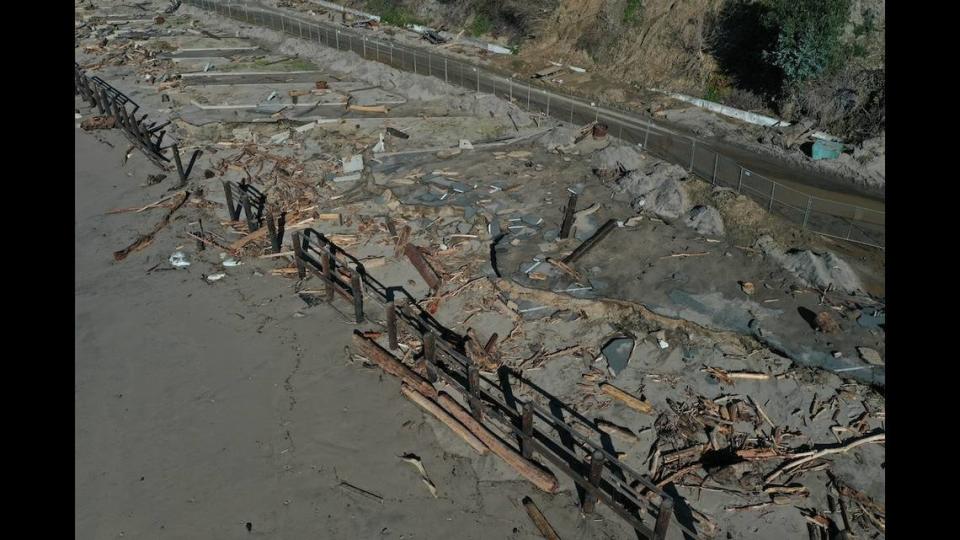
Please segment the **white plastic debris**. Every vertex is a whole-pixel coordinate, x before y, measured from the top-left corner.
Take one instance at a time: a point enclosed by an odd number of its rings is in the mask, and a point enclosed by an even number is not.
[[[666,349],[670,346],[669,345],[666,340],[658,338],[658,344],[661,349]]]
[[[231,257],[224,260],[223,259],[222,265],[225,267],[234,267],[238,266],[242,264],[242,262],[235,259]]]
[[[83,116],[79,113],[75,113],[75,119],[81,119],[82,117]]]
[[[191,264],[187,258],[185,253],[181,251],[176,251],[172,253],[169,259],[170,264],[175,268],[183,268],[187,267]]]
[[[579,73],[583,73],[586,72],[586,69],[577,67],[571,65],[567,67],[572,71]]]
[[[211,282],[215,282],[227,276],[226,275],[225,273],[219,272],[221,273],[217,273],[209,275],[208,275],[206,279]]]
[[[376,153],[381,153],[385,151],[384,141],[384,137],[382,132],[379,135],[379,141],[372,150]]]
[[[278,93],[277,91],[273,91],[266,99],[265,101],[270,101],[277,97]]]
[[[459,142],[459,148],[462,149],[470,149],[470,150],[474,149],[473,145],[472,144],[469,140],[465,139],[460,139]]]

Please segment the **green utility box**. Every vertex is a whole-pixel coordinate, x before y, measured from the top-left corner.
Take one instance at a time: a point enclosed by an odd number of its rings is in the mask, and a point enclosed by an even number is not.
[[[814,160],[834,159],[838,158],[844,147],[842,143],[817,139],[812,146],[811,155]]]

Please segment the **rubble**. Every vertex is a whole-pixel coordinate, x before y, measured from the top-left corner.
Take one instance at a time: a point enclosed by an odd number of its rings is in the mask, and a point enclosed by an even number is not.
[[[845,420],[847,413],[861,414],[860,401],[838,398],[845,390],[871,396],[869,387],[845,382],[825,369],[816,377],[785,359],[787,353],[763,340],[776,332],[774,317],[792,321],[813,335],[792,309],[771,310],[791,300],[775,271],[786,269],[803,284],[855,293],[864,288],[854,270],[835,254],[812,249],[783,250],[770,235],[748,251],[724,238],[707,247],[703,236],[723,238],[726,226],[713,201],[688,194],[688,171],[661,161],[637,146],[619,141],[599,123],[575,128],[539,118],[545,132],[535,130],[528,115],[502,99],[461,98],[439,81],[420,79],[331,51],[321,73],[311,73],[297,90],[278,82],[259,95],[269,101],[246,116],[227,114],[198,127],[180,120],[174,124],[185,145],[205,149],[204,177],[190,180],[213,193],[221,182],[247,180],[267,194],[267,210],[288,213],[286,245],[275,253],[265,226],[256,230],[225,215],[220,199],[195,208],[220,228],[202,238],[225,251],[222,263],[278,265],[260,273],[288,278],[304,292],[323,289],[315,275],[300,283],[291,233],[312,227],[346,248],[386,285],[402,284],[432,317],[466,335],[462,351],[483,371],[516,370],[597,421],[595,428],[628,444],[624,462],[648,470],[657,485],[672,485],[700,520],[728,523],[725,509],[701,509],[698,490],[720,485],[717,497],[739,513],[802,499],[805,506],[825,508],[816,460],[800,461],[814,449],[832,442],[846,446],[882,426],[883,399],[860,424]],[[442,420],[480,454],[488,452],[489,435],[459,419],[466,410],[444,399],[418,373],[419,337],[401,336],[407,363],[383,368],[404,380],[403,395]],[[865,334],[883,329],[884,311],[827,298],[817,310],[816,325],[830,341],[826,355],[843,370],[856,360],[852,348],[840,342],[847,329]],[[336,120],[302,106],[291,111],[289,98],[356,94],[369,83],[396,93],[404,103],[388,107],[381,104],[335,103]],[[159,80],[162,62],[110,40],[92,61],[111,65],[106,54],[130,54],[123,65]],[[644,304],[624,298],[623,281],[647,282],[665,290],[663,299]],[[871,475],[880,461],[872,446],[819,455],[841,461],[845,452],[855,453]],[[190,85],[167,88],[171,102],[156,101],[176,111],[196,95]],[[860,357],[873,367],[885,364],[876,348],[857,347]],[[437,493],[417,457],[409,457],[433,496]],[[521,469],[525,462],[511,448],[495,450]],[[557,489],[550,479],[526,469],[547,492]],[[776,472],[785,485],[768,485],[763,478]],[[138,93],[155,87],[138,79]],[[827,403],[811,414],[811,400]],[[497,262],[516,254],[508,269]],[[629,266],[628,278],[612,274]],[[607,171],[598,182],[592,170]],[[230,72],[220,64],[212,73]]]

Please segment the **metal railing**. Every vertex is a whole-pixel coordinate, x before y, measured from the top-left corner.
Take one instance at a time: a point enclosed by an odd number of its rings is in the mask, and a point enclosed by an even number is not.
[[[477,92],[504,98],[530,113],[542,113],[572,124],[583,124],[594,121],[606,124],[610,132],[623,141],[640,146],[660,158],[679,165],[713,185],[728,187],[755,200],[764,208],[811,232],[862,244],[882,248],[885,243],[885,212],[812,196],[755,173],[733,159],[707,148],[708,144],[693,137],[679,134],[637,117],[635,113],[618,104],[590,102],[527,82],[518,81],[489,67],[456,59],[446,55],[404,46],[386,40],[364,35],[354,30],[277,12],[235,1],[187,0],[187,4],[197,6],[237,20],[266,27],[338,50],[351,51],[361,56],[402,70],[433,77]]]
[[[397,350],[400,324],[420,340],[428,381],[442,381],[459,392],[470,406],[472,416],[484,426],[504,434],[504,440],[517,440],[518,453],[529,460],[535,456],[542,457],[571,478],[585,493],[580,505],[584,513],[595,513],[595,503],[602,502],[627,522],[644,538],[663,540],[672,521],[674,501],[647,476],[622,463],[613,452],[580,432],[562,418],[565,413],[602,436],[594,423],[547,394],[512,370],[502,366],[498,373],[500,380],[495,381],[479,373],[479,368],[464,352],[465,337],[443,326],[402,287],[388,287],[367,273],[361,261],[338,246],[313,228],[293,233],[292,239],[299,280],[305,279],[309,273],[324,282],[324,300],[331,303],[338,295],[352,306],[357,324],[367,321],[386,326],[389,350]],[[531,399],[524,400],[513,395],[512,380],[539,393],[551,403],[551,411]],[[678,522],[677,526],[691,538],[698,538],[698,534]],[[640,518],[645,513],[655,517],[652,529]],[[371,318],[371,313],[383,314],[382,321]],[[372,311],[369,300],[380,308]],[[650,500],[655,497],[660,499],[659,505]]]

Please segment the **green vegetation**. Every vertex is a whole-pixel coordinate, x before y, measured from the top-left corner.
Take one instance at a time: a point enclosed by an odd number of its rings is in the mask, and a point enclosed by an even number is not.
[[[388,24],[400,27],[404,27],[410,24],[423,24],[414,15],[401,5],[396,5],[392,0],[367,0],[367,7],[369,11],[381,17],[381,21]]]
[[[707,81],[703,97],[706,100],[720,103],[724,102],[731,92],[731,88],[729,80],[725,77],[718,74],[713,74]]]
[[[492,30],[493,24],[486,14],[482,13],[476,14],[467,30],[473,36],[479,36],[487,34]]]
[[[627,0],[623,16],[623,22],[628,25],[636,25],[642,20],[643,10],[642,0]]]
[[[848,21],[851,0],[767,0],[768,11],[762,18],[763,25],[776,34],[776,40],[771,50],[764,51],[763,58],[769,63],[782,71],[785,86],[796,86],[811,79],[831,73],[840,66],[845,49],[841,40],[844,27]]]

